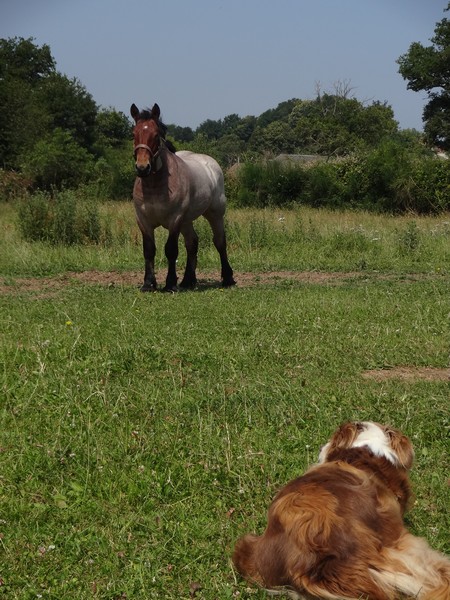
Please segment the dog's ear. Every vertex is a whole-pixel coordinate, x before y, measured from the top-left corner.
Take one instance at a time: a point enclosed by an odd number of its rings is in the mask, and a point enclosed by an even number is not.
[[[322,447],[319,456],[319,463],[326,462],[328,456],[334,451],[340,449],[347,449],[351,447],[358,434],[362,430],[362,425],[358,422],[346,422],[337,429],[332,436],[329,442]]]
[[[412,465],[414,457],[414,452],[412,444],[408,438],[398,430],[390,427],[386,427],[385,432],[389,439],[389,443],[401,466],[409,470]]]
[[[334,433],[330,441],[330,449],[346,449],[351,447],[357,436],[361,431],[363,427],[360,423],[356,422],[346,422],[340,426],[338,430]]]

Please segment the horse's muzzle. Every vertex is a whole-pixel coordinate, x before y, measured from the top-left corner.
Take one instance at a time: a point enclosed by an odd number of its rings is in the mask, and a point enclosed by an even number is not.
[[[140,166],[136,165],[136,173],[138,177],[146,177],[150,174],[151,170],[151,165],[149,162],[148,164],[144,166]]]

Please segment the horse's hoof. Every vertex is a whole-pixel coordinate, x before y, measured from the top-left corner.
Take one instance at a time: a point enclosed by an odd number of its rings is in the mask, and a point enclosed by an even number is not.
[[[144,284],[140,289],[141,292],[156,292],[157,290],[157,286],[152,284]]]
[[[197,281],[196,280],[192,281],[185,281],[183,280],[180,284],[180,289],[185,290],[183,291],[189,290],[193,290],[195,289],[197,285]]]
[[[164,292],[169,293],[177,293],[178,291],[178,287],[175,285],[171,286],[167,286],[167,284],[163,289]]]
[[[231,279],[225,280],[222,281],[222,287],[226,288],[231,287],[237,285],[236,281],[232,278]]]

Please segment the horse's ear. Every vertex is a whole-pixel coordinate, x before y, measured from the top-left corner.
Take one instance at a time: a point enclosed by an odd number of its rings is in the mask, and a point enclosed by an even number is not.
[[[139,110],[135,104],[133,103],[131,106],[130,111],[131,115],[135,121],[136,122],[138,121],[139,115]]]
[[[153,107],[151,112],[152,116],[153,119],[158,120],[159,120],[160,114],[160,108],[158,104],[156,102]]]

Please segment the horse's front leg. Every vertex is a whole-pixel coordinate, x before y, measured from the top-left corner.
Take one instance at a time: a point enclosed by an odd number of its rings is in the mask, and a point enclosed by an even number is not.
[[[188,223],[180,230],[184,238],[187,256],[186,266],[184,276],[182,282],[180,283],[180,287],[186,289],[194,289],[197,283],[196,274],[198,247],[198,236],[195,231],[192,223]]]
[[[151,235],[142,233],[143,245],[143,250],[145,265],[144,282],[141,288],[141,292],[156,291],[157,286],[154,268],[154,261],[156,250],[154,235],[152,231]]]
[[[179,231],[174,232],[170,232],[167,241],[165,245],[165,253],[168,263],[168,269],[164,291],[171,292],[177,292],[177,286],[176,263],[178,256],[178,247]]]

